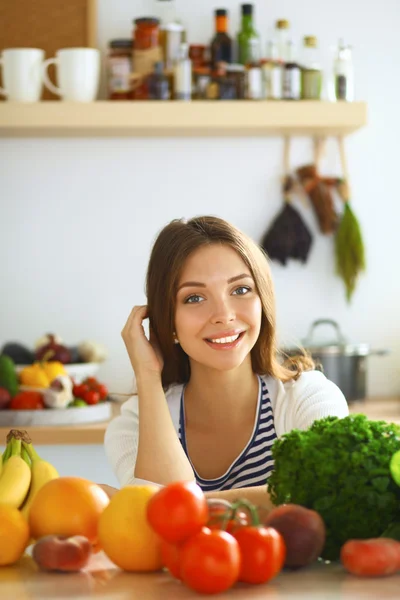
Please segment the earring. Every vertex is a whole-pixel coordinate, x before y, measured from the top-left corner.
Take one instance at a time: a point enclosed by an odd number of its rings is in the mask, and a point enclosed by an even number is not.
[[[179,341],[176,336],[176,332],[173,332],[174,340],[174,344],[179,344]]]

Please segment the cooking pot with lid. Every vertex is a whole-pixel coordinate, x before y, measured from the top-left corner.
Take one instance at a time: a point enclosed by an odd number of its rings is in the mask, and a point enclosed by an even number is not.
[[[368,356],[375,355],[383,356],[389,353],[388,349],[371,350],[368,344],[364,343],[355,344],[349,343],[342,333],[337,322],[331,319],[319,319],[312,322],[308,335],[302,342],[303,347],[312,357],[316,364],[316,368],[322,371],[328,379],[334,382],[341,390],[348,402],[365,399],[367,395],[367,362]],[[330,325],[334,330],[334,337],[324,343],[316,343],[315,338],[315,330],[322,325]],[[299,349],[291,348],[282,352],[290,357],[299,354]]]

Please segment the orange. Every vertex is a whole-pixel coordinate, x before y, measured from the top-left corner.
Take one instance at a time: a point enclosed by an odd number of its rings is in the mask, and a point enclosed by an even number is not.
[[[0,566],[10,565],[16,562],[23,554],[28,544],[30,534],[28,524],[20,511],[16,508],[5,505],[0,505]]]
[[[88,480],[77,477],[60,477],[46,483],[37,493],[31,506],[29,517],[29,523],[32,537],[35,539],[52,534],[69,536],[80,535],[87,537],[92,544],[97,544],[97,533],[99,517],[109,502],[108,495],[100,486]]]
[[[117,566],[126,571],[141,572],[159,571],[162,567],[161,550],[161,540],[149,525],[146,514],[148,501],[160,489],[155,486],[126,486],[113,495],[109,504],[100,517],[99,526],[99,541],[105,553]]]

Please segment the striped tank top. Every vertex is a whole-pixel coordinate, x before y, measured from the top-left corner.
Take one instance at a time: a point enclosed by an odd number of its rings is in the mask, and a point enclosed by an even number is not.
[[[212,479],[204,479],[199,476],[190,460],[186,442],[184,400],[184,388],[182,391],[180,403],[180,410],[178,435],[183,448],[192,466],[197,483],[204,492],[265,485],[274,465],[271,452],[271,448],[276,437],[271,403],[268,390],[263,380],[259,376],[259,393],[256,419],[251,437],[245,448],[228,469],[221,477]]]

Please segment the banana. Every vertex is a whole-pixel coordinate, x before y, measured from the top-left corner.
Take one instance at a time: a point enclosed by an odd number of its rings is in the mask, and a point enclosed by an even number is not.
[[[25,500],[20,510],[23,516],[28,520],[31,506],[38,491],[48,482],[60,476],[55,468],[55,467],[48,462],[40,458],[32,444],[29,444],[23,441],[22,444],[23,448],[29,456],[31,463],[31,470],[32,476],[30,488]]]
[[[9,441],[10,451],[10,455],[4,463],[0,477],[0,504],[4,504],[18,508],[21,506],[28,492],[31,480],[31,470],[27,464],[21,456],[21,440],[13,438]]]

